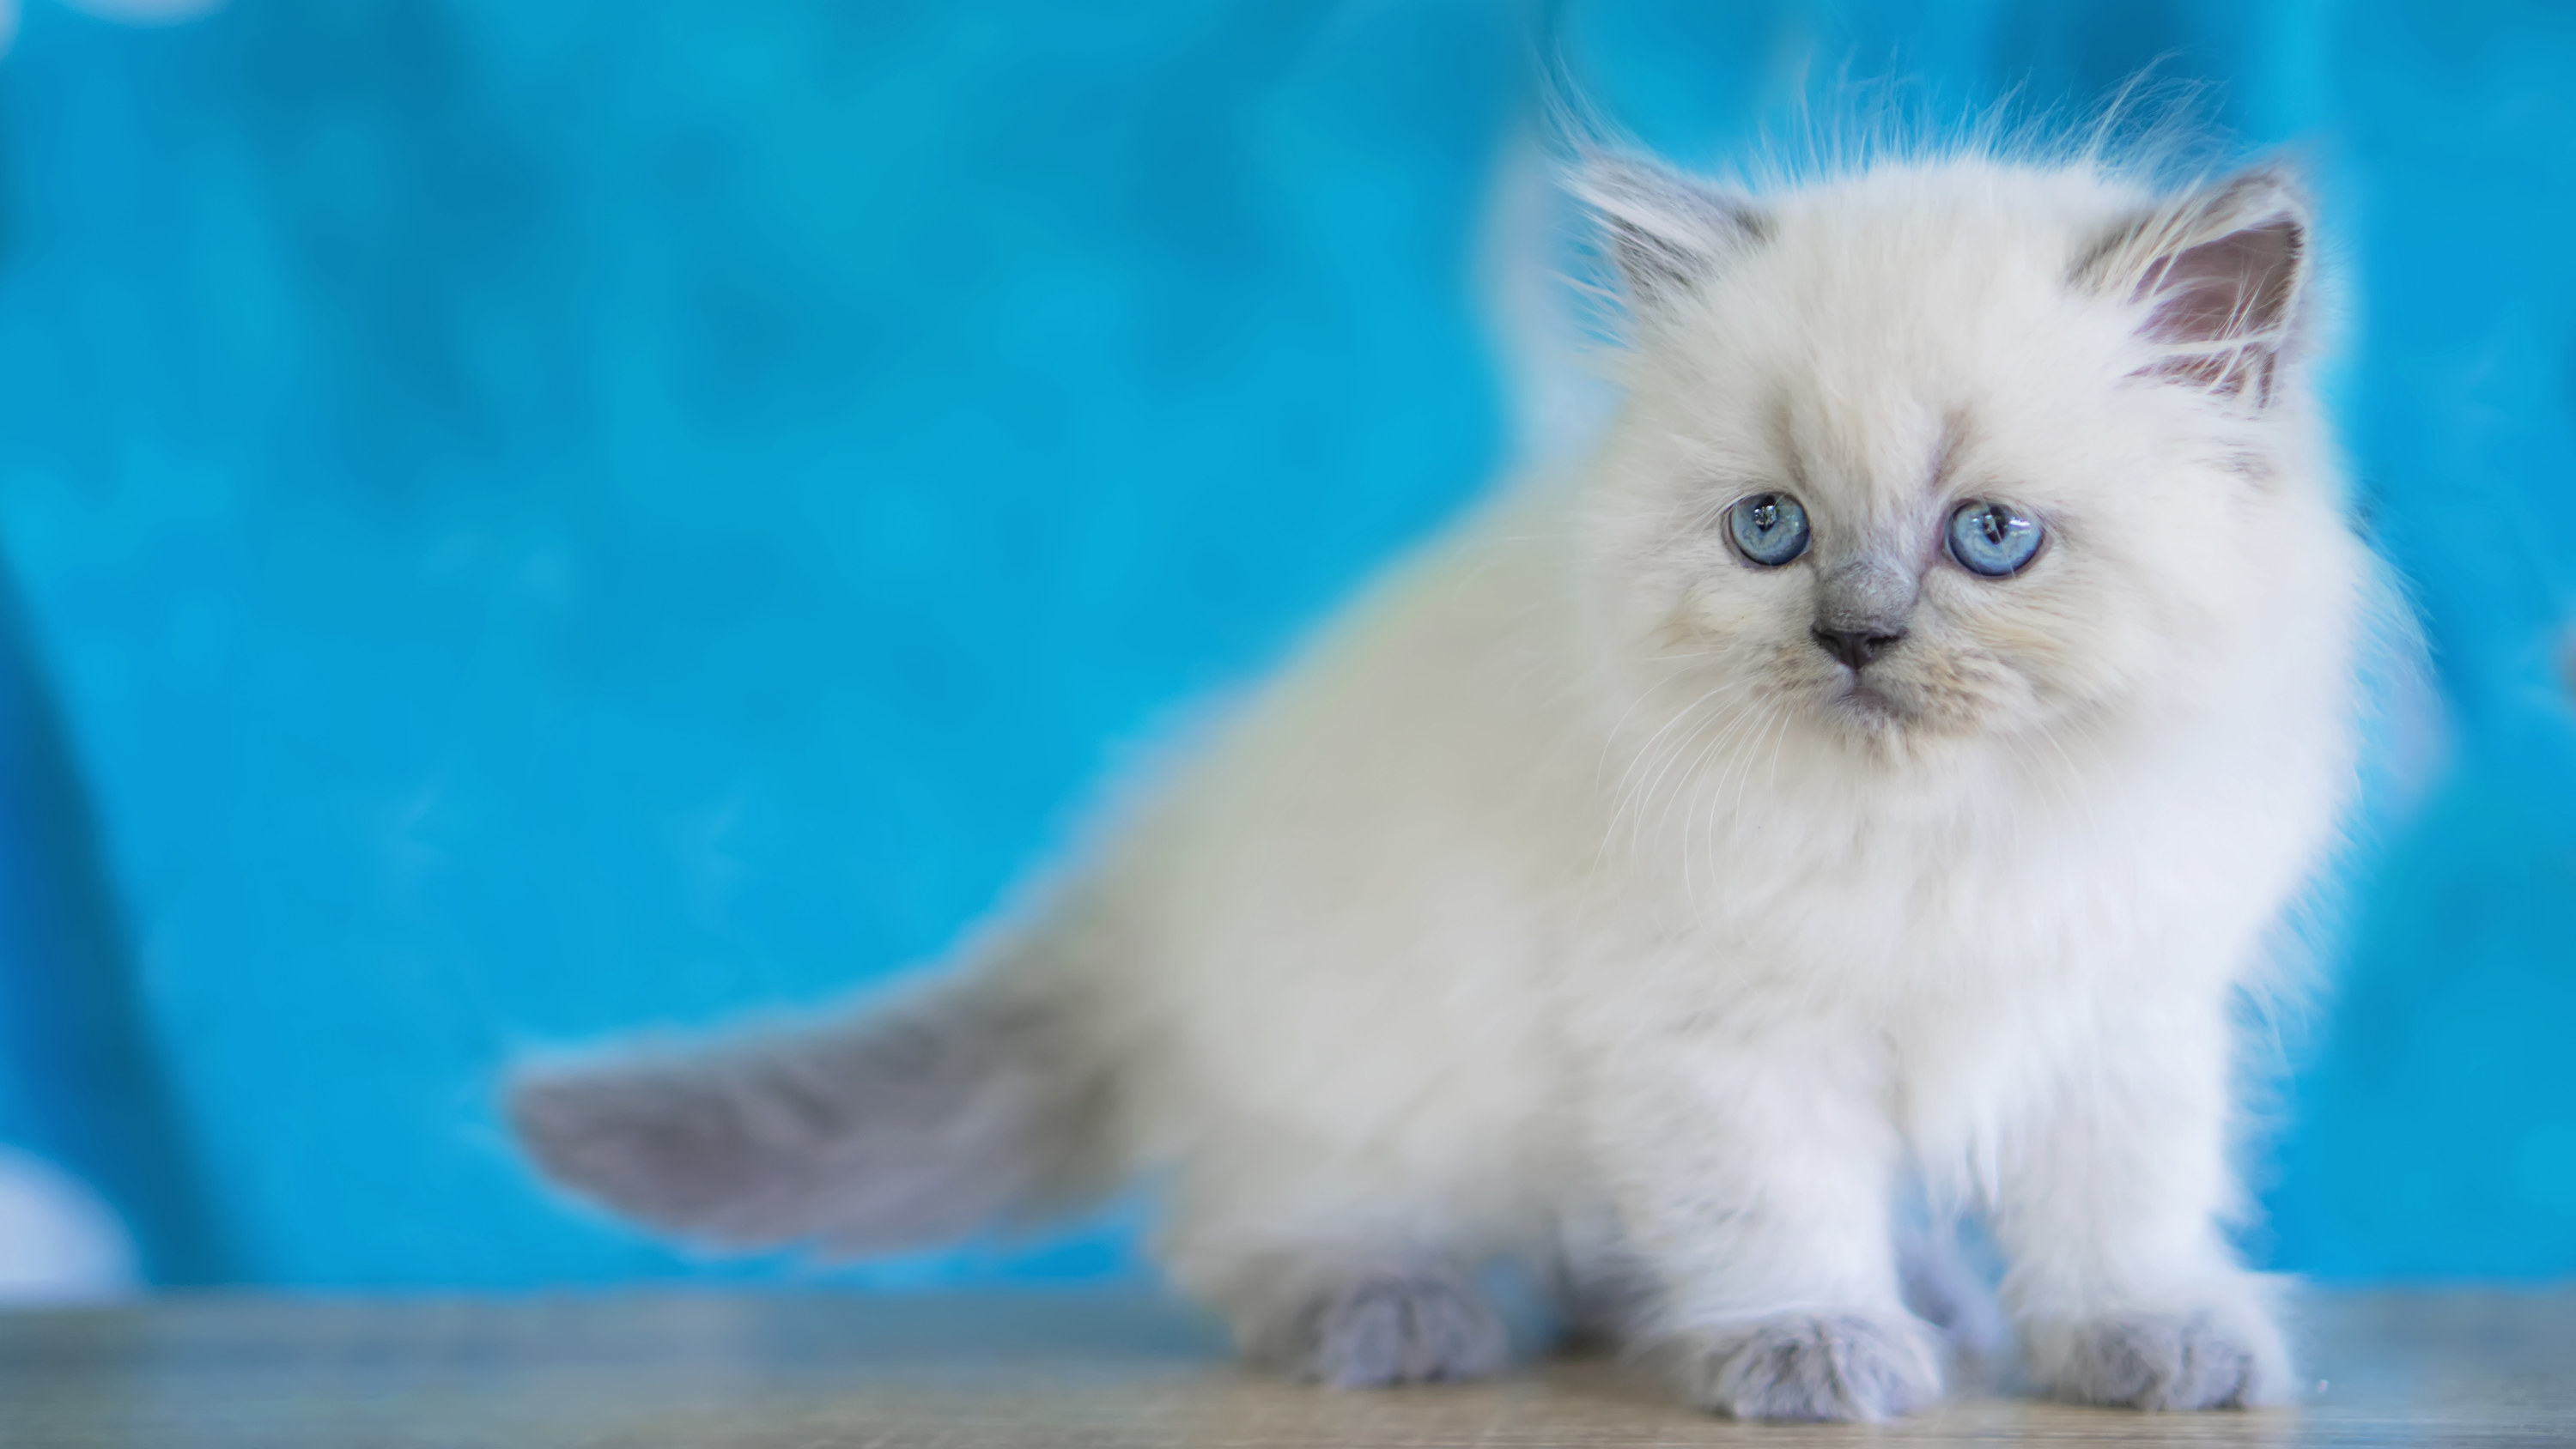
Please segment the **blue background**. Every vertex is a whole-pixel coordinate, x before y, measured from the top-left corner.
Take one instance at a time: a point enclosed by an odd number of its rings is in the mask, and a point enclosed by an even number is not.
[[[1509,413],[1477,277],[1493,178],[1533,115],[1532,54],[1557,53],[1619,123],[1688,160],[1724,157],[1826,73],[1917,75],[1934,102],[2088,103],[2152,60],[2248,143],[2306,142],[2358,285],[2341,410],[2372,524],[2419,591],[2446,701],[2444,756],[2420,804],[2363,857],[2329,1001],[2292,1024],[2260,1253],[2329,1278],[2569,1275],[2576,1250],[2576,754],[2565,649],[2576,606],[2576,9],[2539,3],[1707,4],[1675,0],[848,4],[793,0],[242,0],[200,23],[137,31],[31,0],[0,101],[0,1130],[75,1165],[126,1207],[163,1281],[482,1286],[786,1268],[695,1265],[546,1198],[511,1159],[491,1109],[494,1072],[519,1049],[828,998],[939,949],[1063,835],[1098,782],[1197,696],[1254,673],[1371,569],[1450,515],[1508,461]],[[997,1245],[864,1271],[909,1281],[1133,1272],[1116,1222],[1036,1247]]]

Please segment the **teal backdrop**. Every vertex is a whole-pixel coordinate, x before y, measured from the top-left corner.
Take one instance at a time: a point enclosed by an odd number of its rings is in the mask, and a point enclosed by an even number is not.
[[[1929,105],[2087,106],[2150,63],[2249,146],[2304,146],[2352,281],[2351,355],[2334,386],[2369,525],[2415,586],[2434,646],[2443,720],[2432,771],[2359,859],[2326,999],[2285,1025],[2258,1255],[2327,1278],[2552,1277],[2576,1263],[2576,782],[2568,633],[2576,606],[2576,8],[2533,0],[1832,3],[1062,0],[241,0],[191,23],[131,29],[30,0],[0,74],[0,1136],[76,1167],[126,1210],[161,1281],[347,1286],[515,1285],[811,1271],[781,1260],[694,1262],[549,1199],[510,1156],[492,1110],[495,1073],[519,1050],[821,1001],[934,954],[1064,835],[1099,781],[1207,692],[1253,675],[1373,569],[1450,516],[1507,462],[1511,423],[1480,285],[1492,182],[1534,114],[1533,56],[1555,56],[1625,128],[1687,160],[1723,157],[1832,75],[1908,77]],[[1133,1274],[1129,1212],[1062,1236],[848,1270],[860,1282]]]

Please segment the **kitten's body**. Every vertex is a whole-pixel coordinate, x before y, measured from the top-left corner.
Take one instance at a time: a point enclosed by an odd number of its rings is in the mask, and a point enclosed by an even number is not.
[[[2231,998],[2264,969],[2264,940],[2329,844],[2351,780],[2354,636],[2372,572],[2348,530],[2293,345],[2307,240],[2294,193],[2268,172],[2166,203],[2084,167],[2025,169],[1972,160],[1877,170],[1751,203],[1647,170],[1604,168],[1589,183],[1631,284],[1630,403],[1589,470],[1524,488],[1425,553],[1318,643],[1041,909],[974,948],[963,976],[871,1022],[719,1055],[534,1079],[518,1110],[539,1157],[574,1184],[663,1225],[738,1242],[819,1236],[868,1246],[964,1229],[1003,1209],[1145,1171],[1168,1176],[1160,1252],[1182,1286],[1228,1310],[1253,1353],[1337,1382],[1461,1376],[1497,1367],[1503,1338],[1471,1272],[1496,1257],[1526,1261],[1665,1358],[1696,1401],[1748,1416],[1879,1417],[1938,1394],[1931,1336],[1901,1303],[1889,1203],[1906,1176],[1986,1215],[2009,1264],[2004,1290],[2039,1381],[2074,1398],[2178,1408],[2260,1401],[2286,1384],[2278,1336],[2225,1245]],[[1940,552],[1951,507],[2006,496],[2048,525],[2047,549],[2016,577],[1978,578]],[[1758,568],[1726,541],[1730,503],[1766,488],[1803,498],[1814,543],[1785,567]],[[1860,616],[1888,651],[1856,670],[1819,643]],[[2214,265],[2232,300],[2214,312],[2191,291]]]

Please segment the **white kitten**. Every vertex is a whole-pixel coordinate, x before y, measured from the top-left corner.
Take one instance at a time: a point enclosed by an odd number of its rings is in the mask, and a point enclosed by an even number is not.
[[[2356,638],[2378,576],[2348,527],[2306,368],[2312,239],[2299,187],[2275,167],[2163,197],[2090,162],[2034,165],[1977,156],[1879,165],[1750,197],[1630,162],[1596,161],[1580,181],[1628,287],[1627,405],[1589,469],[1506,498],[1384,584],[1034,911],[974,944],[953,976],[864,1017],[726,1048],[524,1077],[512,1108],[532,1152],[557,1179],[648,1222],[717,1243],[817,1240],[852,1251],[931,1242],[1151,1172],[1169,1183],[1157,1252],[1182,1287],[1224,1309],[1254,1356],[1341,1385],[1477,1376],[1501,1366],[1506,1336],[1476,1272],[1516,1259],[1663,1364],[1693,1403],[1746,1417],[1873,1419],[1930,1404],[1941,1390],[1936,1334],[1903,1303],[1890,1203],[1907,1179],[1982,1213],[2008,1265],[2002,1292],[2036,1381],[2063,1397],[2151,1408],[2235,1407],[2283,1395],[2289,1372],[2261,1291],[2228,1249],[2231,999],[2265,968],[2264,941],[2331,845],[2355,775]]]

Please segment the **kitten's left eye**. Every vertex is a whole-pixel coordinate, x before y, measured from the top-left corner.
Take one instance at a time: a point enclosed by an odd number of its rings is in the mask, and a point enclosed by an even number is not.
[[[1962,505],[1952,513],[1947,530],[1949,550],[1960,566],[1984,577],[2005,577],[2018,573],[2031,562],[2043,541],[2044,531],[2038,523],[2008,504],[1979,499]]]
[[[1738,550],[1751,562],[1766,567],[1780,567],[1792,561],[1805,551],[1811,534],[1806,514],[1800,502],[1783,493],[1760,493],[1737,501],[1729,512],[1729,528]]]

